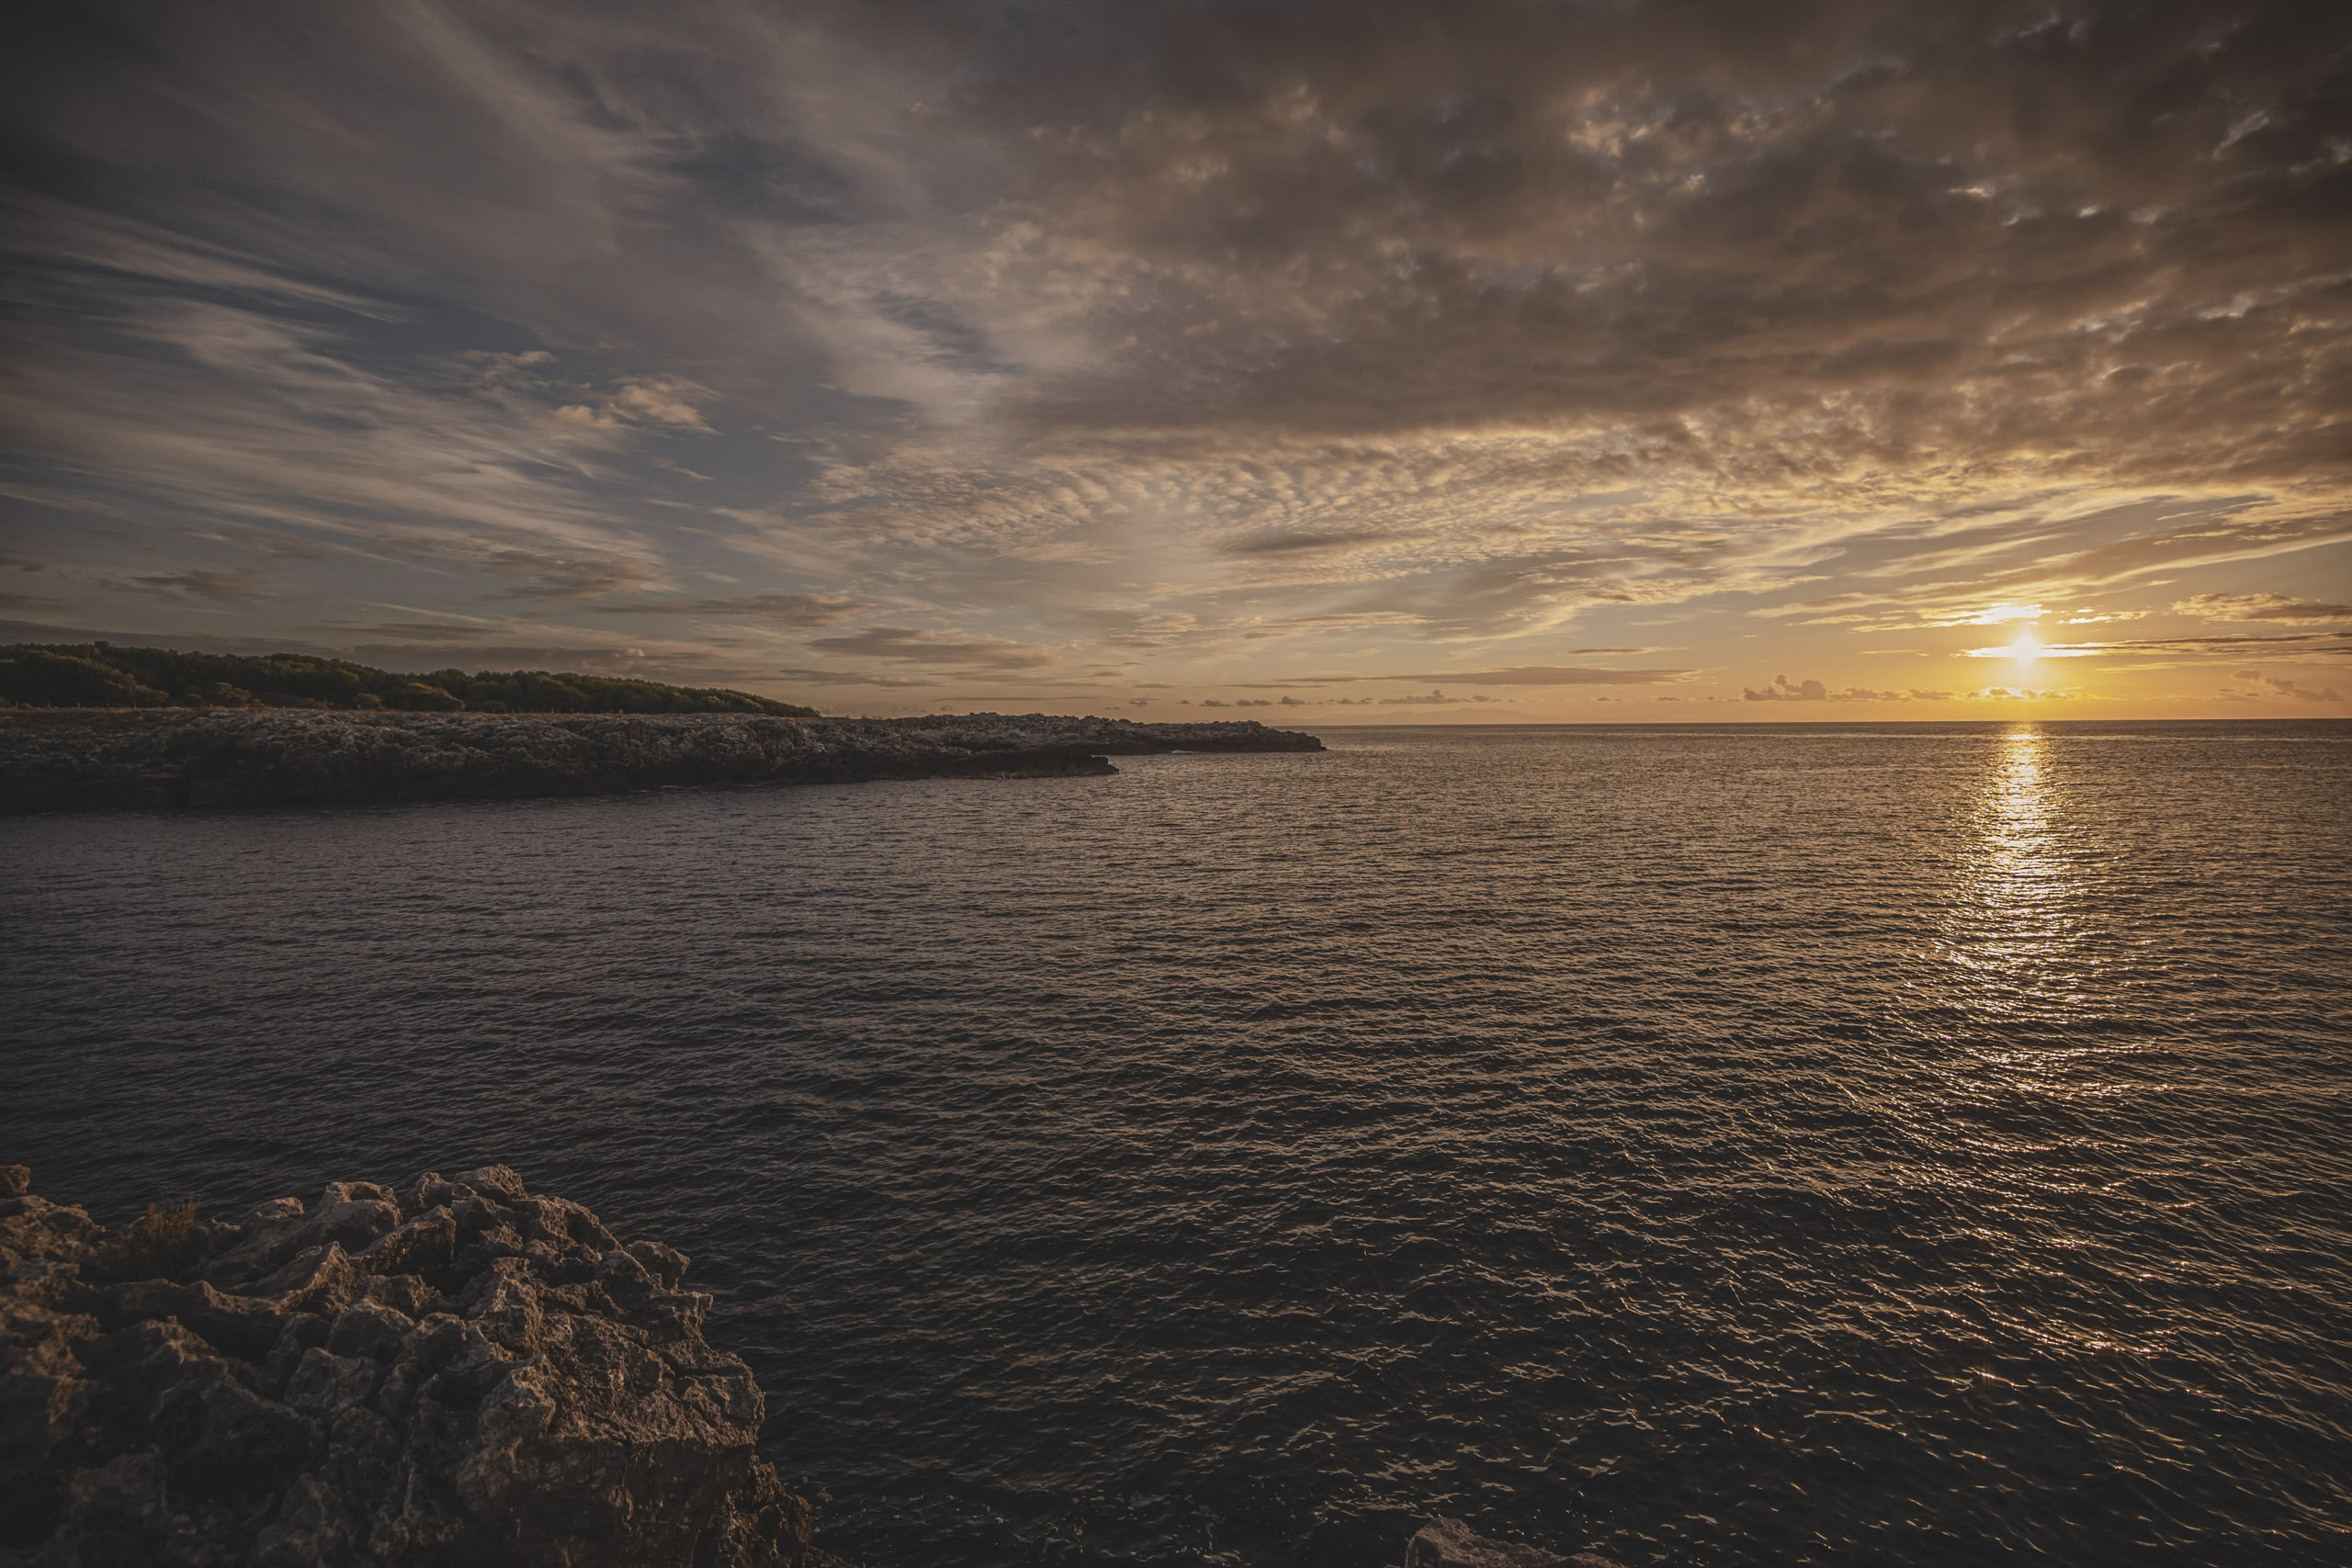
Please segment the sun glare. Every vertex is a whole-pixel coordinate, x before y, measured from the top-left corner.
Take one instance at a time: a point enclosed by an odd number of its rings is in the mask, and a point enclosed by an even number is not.
[[[2021,629],[2006,649],[2007,656],[2020,664],[2031,664],[2042,655],[2045,645],[2029,629]]]

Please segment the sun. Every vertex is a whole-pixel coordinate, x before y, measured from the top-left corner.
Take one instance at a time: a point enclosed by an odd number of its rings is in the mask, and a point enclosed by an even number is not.
[[[2036,661],[2043,653],[2045,646],[2030,629],[2020,629],[2016,637],[2004,651],[2007,657],[2020,664],[2029,665]]]

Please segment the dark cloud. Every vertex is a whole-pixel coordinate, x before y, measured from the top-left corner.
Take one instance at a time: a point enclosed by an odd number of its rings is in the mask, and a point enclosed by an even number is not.
[[[332,631],[350,637],[385,639],[397,643],[482,645],[488,628],[480,624],[458,625],[422,621],[390,621],[384,622],[329,623]]]
[[[857,671],[832,671],[819,669],[787,667],[766,671],[778,679],[806,684],[845,685],[864,685],[894,688],[934,687],[938,682],[930,677],[904,676]]]
[[[2352,604],[2322,603],[2275,593],[2206,593],[2172,604],[2175,612],[2219,620],[2246,622],[2270,621],[2310,624],[2352,620]]]
[[[641,615],[693,615],[718,618],[740,618],[791,626],[820,627],[843,624],[874,605],[842,593],[767,593],[728,597],[619,602],[594,606],[598,614]]]
[[[245,603],[261,597],[266,592],[267,581],[264,574],[250,570],[213,570],[146,574],[117,580],[116,585],[132,591],[175,599],[192,597],[221,603]]]

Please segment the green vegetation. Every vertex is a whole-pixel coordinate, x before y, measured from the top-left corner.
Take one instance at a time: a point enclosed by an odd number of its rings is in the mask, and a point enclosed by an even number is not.
[[[295,655],[235,656],[96,644],[77,645],[16,644],[0,648],[0,707],[263,707],[435,712],[634,713],[749,713],[803,717],[818,716],[810,708],[727,689],[681,687],[638,680],[542,671],[474,672],[450,669],[422,675],[397,673],[342,660]]]
[[[196,1262],[202,1249],[202,1240],[195,1231],[197,1202],[191,1198],[169,1203],[152,1202],[142,1217],[109,1237],[93,1270],[103,1283],[175,1277]]]

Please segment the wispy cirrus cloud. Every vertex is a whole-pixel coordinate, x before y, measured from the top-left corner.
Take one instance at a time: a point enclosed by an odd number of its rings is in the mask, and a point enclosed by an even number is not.
[[[2318,624],[2352,621],[2352,604],[2323,603],[2267,592],[2233,594],[2213,593],[2196,595],[2170,605],[2175,612],[2218,620],[2240,622],[2281,622],[2294,624]]]
[[[1671,682],[1685,679],[1690,671],[1678,669],[1620,670],[1582,666],[1519,666],[1496,669],[1431,671],[1425,670],[1388,674],[1311,674],[1272,684],[1316,686],[1360,682],[1368,681],[1452,683],[1459,685],[1574,686],[1642,685]],[[1649,651],[1645,649],[1586,649],[1579,652]]]

